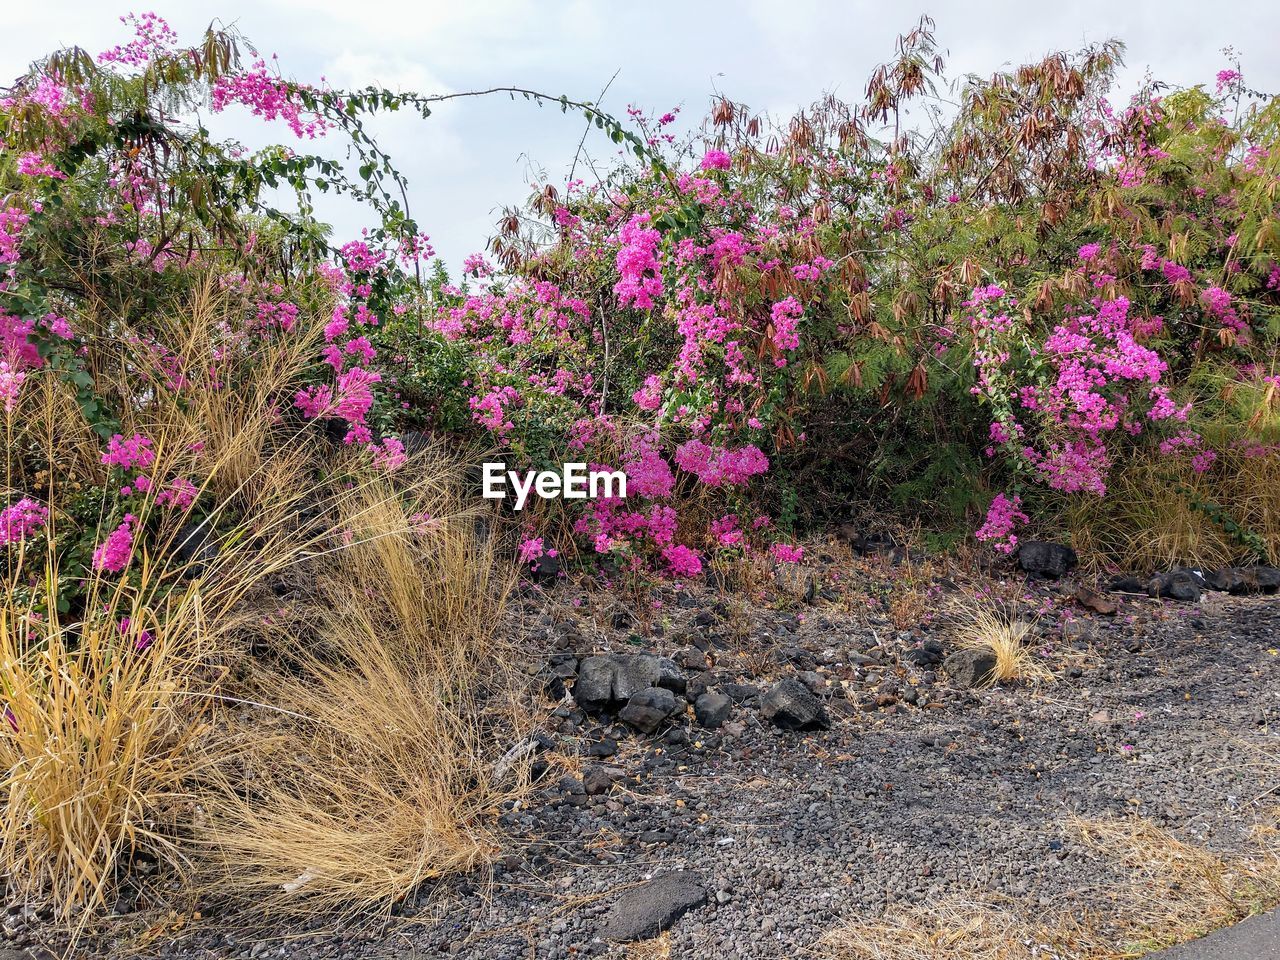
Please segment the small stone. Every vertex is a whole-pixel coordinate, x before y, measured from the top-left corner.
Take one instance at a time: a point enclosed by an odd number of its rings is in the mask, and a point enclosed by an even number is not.
[[[1119,608],[1117,603],[1104,597],[1088,587],[1081,585],[1075,591],[1074,598],[1081,606],[1100,614],[1109,616],[1116,614]]]
[[[620,772],[601,766],[590,766],[583,772],[582,785],[587,795],[596,796],[609,793]]]
[[[687,911],[702,905],[707,901],[707,893],[697,874],[676,872],[658,875],[648,882],[622,892],[609,911],[599,932],[602,939],[626,942],[654,937],[668,928]]]
[[[943,668],[958,686],[970,688],[986,686],[994,682],[994,675],[997,664],[997,659],[994,653],[988,649],[960,649],[947,657],[943,664]]]
[[[785,678],[773,686],[761,699],[761,716],[784,730],[829,729],[830,720],[820,700],[803,684],[794,678]]]
[[[718,729],[728,717],[732,708],[732,701],[722,694],[715,692],[707,692],[696,699],[694,706],[695,716],[699,724],[708,729]]]
[[[673,692],[663,687],[649,687],[634,694],[619,713],[619,718],[643,733],[653,733],[676,709],[676,698]]]

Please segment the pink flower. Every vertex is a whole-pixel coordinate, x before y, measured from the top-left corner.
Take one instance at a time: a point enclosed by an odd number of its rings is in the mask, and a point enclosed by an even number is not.
[[[677,544],[663,548],[662,555],[667,563],[671,573],[676,576],[689,577],[699,574],[702,570],[701,560],[697,552],[684,545]]]
[[[784,300],[774,303],[771,308],[771,317],[773,329],[772,341],[781,350],[795,350],[799,345],[799,338],[795,331],[803,314],[803,308],[794,297],[788,296]]]
[[[1008,498],[1000,492],[992,501],[985,522],[974,535],[981,541],[994,541],[993,546],[999,551],[1007,554],[1013,552],[1019,540],[1013,531],[1019,525],[1028,522],[1029,518],[1021,510],[1021,497]]]
[[[644,386],[632,394],[632,399],[640,409],[650,411],[658,409],[661,405],[662,395],[662,381],[657,375],[650,375],[645,379]]]
[[[188,478],[180,477],[170,483],[168,487],[156,494],[156,504],[163,506],[168,506],[180,512],[188,510],[194,503],[199,494],[198,488]]]
[[[47,522],[49,514],[48,508],[29,498],[23,498],[0,512],[0,546],[18,543],[30,536]]]
[[[391,472],[404,465],[408,459],[403,444],[397,437],[385,437],[380,446],[376,444],[370,444],[368,448],[372,454],[374,465]]]
[[[297,138],[313,138],[326,134],[331,125],[325,118],[316,114],[305,113],[297,95],[297,87],[268,74],[266,62],[259,58],[248,70],[238,74],[224,74],[215,80],[210,91],[210,104],[213,112],[220,112],[233,104],[240,104],[248,108],[254,115],[266,120],[283,119]]]
[[[781,563],[798,563],[802,561],[804,554],[804,548],[783,543],[774,543],[770,548],[770,552],[777,561]]]
[[[730,168],[731,164],[731,158],[729,154],[721,150],[711,149],[705,154],[700,165],[703,170],[726,170]]]
[[[15,408],[27,375],[25,370],[15,368],[8,360],[0,359],[0,398],[5,414],[12,413]]]
[[[131,526],[137,519],[131,514],[126,514],[119,526],[109,534],[107,540],[95,549],[93,555],[93,566],[96,570],[115,573],[124,569],[131,560],[133,548],[133,532]]]
[[[120,434],[115,434],[108,442],[108,451],[101,456],[101,461],[104,465],[117,467],[123,470],[146,469],[154,462],[154,454],[151,448],[151,441],[138,433],[127,439]]]
[[[654,298],[663,294],[663,280],[657,253],[661,238],[659,231],[649,226],[651,218],[647,211],[634,216],[621,229],[618,236],[619,247],[614,261],[620,278],[613,288],[620,306],[649,310],[655,306]]]
[[[528,538],[521,542],[518,549],[520,562],[524,564],[531,564],[546,553],[543,538]]]

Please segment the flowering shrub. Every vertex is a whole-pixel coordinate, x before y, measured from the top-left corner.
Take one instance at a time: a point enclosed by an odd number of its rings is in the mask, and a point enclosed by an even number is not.
[[[83,563],[109,571],[126,553],[106,546],[148,536],[142,502],[179,514],[202,509],[195,462],[154,470],[152,439],[127,427],[136,397],[181,394],[209,375],[214,390],[233,389],[245,367],[287,349],[309,350],[308,375],[266,401],[282,424],[310,424],[385,471],[403,465],[408,430],[482,439],[537,468],[572,459],[629,473],[629,497],[573,504],[528,540],[617,555],[630,565],[690,577],[718,552],[800,560],[790,541],[797,522],[845,515],[850,501],[879,497],[1012,550],[1019,528],[1074,497],[1105,497],[1115,468],[1147,453],[1181,458],[1211,476],[1225,443],[1274,449],[1276,391],[1254,390],[1275,375],[1280,273],[1276,102],[1250,90],[1237,63],[1211,87],[1142,89],[1120,110],[1108,98],[1120,48],[1106,43],[969,84],[946,134],[925,139],[901,123],[906,105],[929,97],[942,69],[927,20],[901,40],[898,59],[873,73],[863,104],[826,98],[779,127],[722,98],[696,132],[677,134],[677,114],[628,110],[630,128],[566,97],[634,156],[597,184],[540,185],[525,215],[507,215],[488,255],[472,255],[454,281],[409,213],[404,182],[358,118],[382,110],[409,108],[426,117],[440,97],[312,86],[280,77],[271,58],[241,64],[235,34],[211,31],[200,48],[184,48],[160,17],[126,17],[135,37],[91,60],[71,50],[52,56],[0,99],[0,268],[0,407],[13,418],[39,373],[63,382],[104,446],[94,486],[110,499]],[[185,346],[168,342],[147,318],[208,274],[245,301],[244,320],[221,332],[211,370],[196,370]],[[172,121],[164,104],[204,101],[215,111],[242,109],[310,144],[341,131],[359,168],[279,146],[251,155]],[[334,250],[310,215],[312,191],[346,192],[367,202],[378,224]],[[88,291],[47,288],[41,280],[66,262],[85,263],[99,312],[80,311]],[[105,390],[90,352],[113,341],[133,390]],[[287,183],[299,193],[299,215],[269,207],[265,188]],[[1221,401],[1224,392],[1259,398],[1248,411]]]
[[[630,502],[590,504],[573,528],[600,550],[627,549],[670,564],[675,543],[697,551],[753,549],[777,535],[778,525],[758,509],[798,470],[824,493],[887,494],[938,517],[942,503],[960,519],[981,510],[981,477],[1009,490],[994,497],[976,535],[1010,552],[1035,511],[1070,497],[1104,497],[1114,465],[1153,452],[1187,457],[1197,472],[1211,471],[1216,454],[1205,434],[1235,431],[1234,442],[1275,433],[1274,395],[1245,418],[1223,421],[1196,386],[1215,376],[1243,385],[1275,369],[1277,320],[1277,104],[1244,88],[1240,70],[1223,71],[1214,90],[1140,91],[1122,111],[1107,100],[1119,47],[1105,44],[970,84],[955,124],[941,143],[907,135],[879,143],[875,123],[890,124],[908,100],[927,96],[940,69],[927,22],[903,40],[900,60],[875,73],[862,107],[827,99],[776,131],[729,100],[716,102],[701,134],[682,142],[637,109],[628,113],[665,162],[643,162],[603,187],[540,188],[527,214],[544,222],[532,231],[511,218],[493,247],[506,273],[474,269],[480,291],[438,286],[432,328],[480,362],[442,389],[463,388],[476,426],[521,454],[553,458],[568,448],[627,470],[634,483]]]

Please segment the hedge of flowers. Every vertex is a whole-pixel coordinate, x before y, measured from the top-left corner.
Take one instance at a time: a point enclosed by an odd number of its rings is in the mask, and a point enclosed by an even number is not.
[[[96,283],[92,296],[137,314],[212,267],[245,296],[246,319],[225,350],[290,337],[304,312],[325,311],[311,381],[279,400],[281,415],[313,422],[388,470],[403,464],[408,433],[423,430],[485,440],[532,467],[578,459],[629,474],[628,498],[590,501],[527,533],[520,556],[530,562],[571,536],[582,551],[687,578],[717,554],[763,553],[782,563],[802,559],[793,537],[797,517],[848,514],[851,503],[914,492],[929,510],[944,490],[959,490],[954,520],[1006,552],[1042,505],[1062,496],[1106,496],[1109,472],[1126,457],[1155,451],[1212,471],[1218,442],[1273,455],[1280,299],[1279,100],[1251,90],[1237,63],[1196,88],[1144,88],[1119,110],[1108,99],[1121,48],[1105,44],[970,83],[936,136],[906,126],[908,105],[931,106],[942,68],[927,20],[901,40],[898,58],[874,72],[861,105],[825,98],[780,127],[720,99],[699,127],[681,134],[678,114],[628,110],[628,128],[578,104],[634,157],[594,184],[538,185],[526,211],[507,214],[488,252],[470,257],[452,279],[391,187],[402,182],[359,118],[403,106],[428,115],[431,98],[383,91],[340,92],[283,79],[261,57],[241,65],[234,36],[214,32],[187,49],[156,15],[128,18],[135,38],[92,59],[72,50],[42,61],[0,101],[0,402],[12,413],[29,375],[46,367],[73,385],[113,475],[111,523],[96,534],[91,563],[108,572],[126,567],[138,524],[131,497],[189,511],[197,499],[192,478],[148,473],[148,437],[117,435],[118,414],[96,389],[89,334],[72,323],[90,291],[48,281],[57,264],[73,262]],[[278,147],[250,156],[168,111],[173,101],[246,110],[308,142],[347,135],[364,161],[354,177],[337,161]],[[379,220],[364,236],[330,250],[309,211],[316,189],[365,197]],[[145,389],[183,390],[185,365],[139,325],[126,359]],[[29,491],[12,490],[0,526],[6,545],[34,535],[48,511]],[[1261,397],[1245,419],[1219,403],[1224,381]],[[269,208],[265,188],[284,184],[298,191],[300,214]]]

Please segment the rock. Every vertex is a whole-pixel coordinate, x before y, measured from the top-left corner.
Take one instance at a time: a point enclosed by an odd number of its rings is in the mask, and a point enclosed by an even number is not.
[[[845,523],[839,529],[839,533],[849,544],[852,549],[860,556],[873,556],[886,553],[891,553],[897,545],[892,538],[885,534],[878,532],[869,534],[850,523]]]
[[[704,653],[695,649],[686,648],[679,651],[674,658],[675,663],[682,669],[693,671],[704,671],[708,669],[708,660]]]
[[[734,703],[740,703],[759,696],[759,688],[752,684],[730,683],[720,684],[720,691],[730,698]]]
[[[183,575],[195,577],[201,576],[218,555],[219,547],[209,521],[200,522],[188,521],[178,530],[173,539],[173,552],[182,567]]]
[[[560,573],[561,565],[559,557],[544,554],[533,561],[531,572],[534,582],[546,582],[555,580]]]
[[[715,692],[707,692],[698,697],[694,704],[695,716],[700,725],[709,729],[718,729],[729,716],[732,706],[732,701],[722,694]]]
[[[613,699],[620,702],[630,700],[637,692],[653,686],[659,686],[677,693],[683,693],[686,682],[682,672],[671,659],[650,654],[640,654],[629,656],[618,655],[613,657],[614,664]]]
[[[1080,585],[1074,593],[1075,600],[1082,606],[1097,613],[1104,615],[1114,615],[1119,608],[1117,603],[1104,597],[1086,586]]]
[[[1205,585],[1211,589],[1236,595],[1261,594],[1274,594],[1280,591],[1280,570],[1267,566],[1247,567],[1249,568],[1229,567],[1214,571],[1204,576]]]
[[[1146,591],[1146,584],[1139,578],[1132,575],[1126,575],[1114,578],[1106,589],[1110,592],[1117,592],[1139,594],[1144,594]]]
[[[825,709],[817,696],[798,680],[786,677],[769,689],[761,699],[760,713],[763,718],[786,730],[829,729],[830,721]]]
[[[919,647],[912,647],[904,652],[901,658],[921,669],[940,664],[944,658],[944,648],[941,642],[933,638],[925,640]]]
[[[1199,602],[1201,598],[1201,586],[1204,581],[1190,570],[1179,569],[1166,573],[1156,575],[1148,581],[1147,592],[1150,597],[1173,599],[1182,602]]]
[[[608,793],[616,780],[620,777],[621,772],[615,768],[610,768],[599,766],[590,766],[583,772],[582,785],[587,795],[596,796]]]
[[[959,686],[970,688],[986,686],[994,682],[994,675],[997,663],[996,655],[991,650],[967,648],[956,651],[947,657],[943,664],[943,668]]]
[[[663,687],[649,687],[635,693],[619,713],[619,718],[644,733],[653,733],[676,709],[676,698],[673,692]]]
[[[1070,547],[1048,542],[1030,541],[1022,544],[1018,550],[1018,563],[1022,570],[1032,575],[1052,579],[1060,578],[1077,565],[1078,559],[1076,552]]]
[[[609,705],[612,698],[612,688],[614,672],[613,660],[607,656],[593,656],[582,661],[574,688],[574,697],[579,706],[589,710],[601,709]]]
[[[1257,592],[1268,595],[1273,595],[1280,592],[1280,569],[1267,566],[1259,566],[1244,569],[1246,592]]]
[[[578,668],[578,662],[576,658],[563,653],[553,655],[550,662],[541,672],[548,695],[554,699],[559,700],[563,698],[566,690],[566,682],[572,680],[577,676]]]
[[[610,909],[599,932],[602,939],[625,942],[651,938],[667,929],[686,912],[705,903],[707,899],[707,893],[699,878],[693,873],[667,873],[655,876],[652,880],[623,892]]]
[[[590,657],[582,661],[574,691],[575,701],[586,710],[598,710],[629,701],[637,693],[656,686],[681,694],[685,691],[686,681],[678,666],[671,659],[650,654],[625,655],[621,654],[605,654]]]

